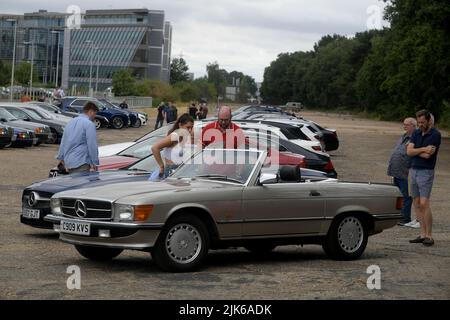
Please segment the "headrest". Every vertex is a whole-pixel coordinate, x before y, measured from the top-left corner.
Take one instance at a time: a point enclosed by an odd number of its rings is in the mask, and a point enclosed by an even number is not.
[[[287,166],[282,166],[279,171],[280,173],[279,175],[281,180],[284,181],[300,182],[301,180],[301,175],[300,168],[297,166],[289,166],[285,165]]]

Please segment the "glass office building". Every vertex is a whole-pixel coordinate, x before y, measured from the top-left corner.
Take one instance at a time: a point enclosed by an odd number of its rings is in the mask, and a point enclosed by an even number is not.
[[[137,79],[151,79],[169,82],[170,72],[172,29],[170,22],[165,21],[164,11],[143,9],[88,10],[80,15],[79,25],[68,28],[67,19],[72,18],[66,13],[52,13],[41,10],[35,13],[20,15],[0,15],[0,59],[11,62],[12,57],[14,25],[17,21],[16,65],[22,61],[31,59],[32,45],[28,41],[34,42],[34,62],[38,69],[38,73],[41,83],[54,83],[57,77],[57,83],[62,85],[65,89],[81,88],[102,91],[111,86],[114,73],[122,69],[128,69]]]
[[[39,12],[31,13],[27,13],[23,15],[12,15],[0,14],[0,61],[11,64],[13,60],[14,32],[16,27],[16,48],[15,57],[17,66],[22,62],[32,60],[40,82],[45,83],[61,83],[62,47],[64,39],[65,14],[50,12],[41,9]],[[58,81],[55,80],[58,76]]]

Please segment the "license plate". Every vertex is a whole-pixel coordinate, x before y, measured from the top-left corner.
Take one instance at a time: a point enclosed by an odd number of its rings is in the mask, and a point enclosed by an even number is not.
[[[90,224],[88,223],[73,222],[71,221],[62,220],[60,226],[60,232],[65,233],[80,235],[85,235],[89,236],[90,234]]]
[[[33,144],[36,144],[38,142],[38,138],[33,138]]]
[[[31,219],[39,219],[40,217],[40,210],[33,209],[23,208],[22,215],[23,217]]]
[[[16,135],[13,135],[11,141],[16,141],[17,137]]]

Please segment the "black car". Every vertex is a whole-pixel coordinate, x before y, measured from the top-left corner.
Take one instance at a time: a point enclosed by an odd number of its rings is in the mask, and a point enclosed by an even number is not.
[[[11,128],[6,126],[0,125],[0,149],[2,149],[6,147],[7,146],[11,145],[13,137],[14,137],[14,130]]]
[[[5,106],[4,109],[12,114],[16,117],[22,120],[26,121],[30,121],[46,125],[50,128],[51,132],[46,143],[52,144],[57,143],[61,141],[64,130],[66,123],[64,122],[45,117],[45,115],[41,114],[37,111],[21,106]]]
[[[0,104],[0,123],[15,128],[19,128],[29,130],[34,133],[34,139],[33,141],[35,145],[39,145],[46,142],[51,134],[51,130],[48,126],[34,122],[21,120],[16,117],[4,109],[2,104]]]

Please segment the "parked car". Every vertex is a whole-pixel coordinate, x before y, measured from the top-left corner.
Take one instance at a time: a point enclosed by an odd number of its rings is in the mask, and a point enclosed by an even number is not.
[[[64,191],[90,187],[94,188],[105,185],[132,182],[147,182],[152,170],[157,167],[157,163],[153,156],[142,159],[130,166],[119,170],[107,170],[99,172],[90,172],[78,173],[67,175],[61,175],[40,181],[34,183],[24,189],[22,195],[22,211],[20,215],[20,219],[21,223],[34,227],[40,228],[53,229],[53,224],[44,220],[47,215],[51,214],[50,207],[50,199],[54,194]],[[322,179],[327,178],[322,172],[301,168],[302,177],[306,179]],[[264,169],[267,172],[271,172],[272,168],[268,167]]]
[[[54,113],[63,116],[67,117],[72,118],[76,117],[80,115],[75,109],[71,109],[73,110],[73,112],[67,111],[63,111],[58,107],[48,103],[32,101],[31,104],[37,105],[45,110],[50,113]],[[109,126],[109,122],[107,118],[103,116],[97,114],[94,120],[94,124],[96,125],[96,129],[100,129],[102,127],[107,127]],[[70,108],[67,109],[70,110]]]
[[[42,113],[38,111],[28,107],[21,105],[15,105],[11,104],[7,106],[3,106],[4,109],[16,117],[22,120],[26,121],[30,121],[48,126],[52,132],[48,136],[47,142],[45,143],[54,144],[58,143],[61,141],[64,130],[66,123],[61,121],[51,119]]]
[[[315,122],[303,118],[299,118],[291,116],[286,115],[282,115],[275,113],[254,113],[246,117],[245,121],[262,121],[269,124],[276,122],[284,124],[297,125],[304,125],[311,132],[313,137],[322,142],[325,151],[327,152],[337,150],[339,146],[339,140],[335,129],[324,128]]]
[[[130,116],[131,123],[132,127],[138,128],[142,125],[146,125],[147,124],[148,116],[146,113],[121,109],[118,105],[106,99],[98,99],[102,104],[108,108],[111,108],[124,111],[128,113]]]
[[[35,145],[39,145],[42,143],[46,143],[51,133],[50,127],[37,123],[32,122],[30,121],[26,121],[20,120],[7,111],[3,108],[3,104],[0,103],[0,124],[7,125],[16,128],[26,129],[32,131],[36,139],[33,140]],[[24,138],[27,134],[23,133]]]
[[[46,103],[42,102],[36,102],[32,101],[27,103],[23,103],[24,107],[31,108],[38,111],[39,113],[43,113],[46,117],[66,123],[68,123],[72,118],[72,117],[65,115],[62,114],[61,111],[57,112],[56,109],[59,109],[56,107],[54,107],[55,109],[48,107]]]
[[[13,137],[15,138],[14,131],[11,127],[0,125],[0,149],[2,149],[6,147],[11,145]]]
[[[203,263],[210,249],[243,246],[251,250],[269,252],[279,245],[296,244],[321,244],[326,254],[331,258],[339,260],[351,260],[359,258],[365,250],[369,236],[395,226],[401,217],[401,194],[395,186],[391,185],[340,182],[332,179],[303,180],[299,168],[288,166],[280,168],[279,174],[265,174],[263,168],[266,152],[254,150],[228,150],[208,149],[200,152],[177,169],[169,178],[162,182],[132,182],[59,192],[50,198],[52,214],[45,217],[46,221],[53,223],[62,241],[73,245],[82,256],[95,261],[109,260],[117,256],[125,249],[150,251],[153,261],[162,269],[175,272],[191,271],[199,268]],[[238,162],[222,164],[223,159],[244,159]]]
[[[121,110],[109,109],[102,105],[99,101],[94,98],[84,97],[66,97],[61,100],[61,108],[63,111],[74,110],[79,113],[81,113],[84,106],[89,100],[94,103],[98,106],[100,111],[96,114],[103,116],[107,118],[109,122],[111,127],[115,129],[121,129],[125,127],[129,127],[131,124],[130,116],[125,112]]]
[[[281,108],[280,107],[265,105],[247,105],[249,106],[244,106],[232,112],[233,119],[235,120],[239,119],[239,115],[241,114],[250,115],[256,113],[273,113],[283,115],[295,116],[295,114],[291,112],[287,112]]]

